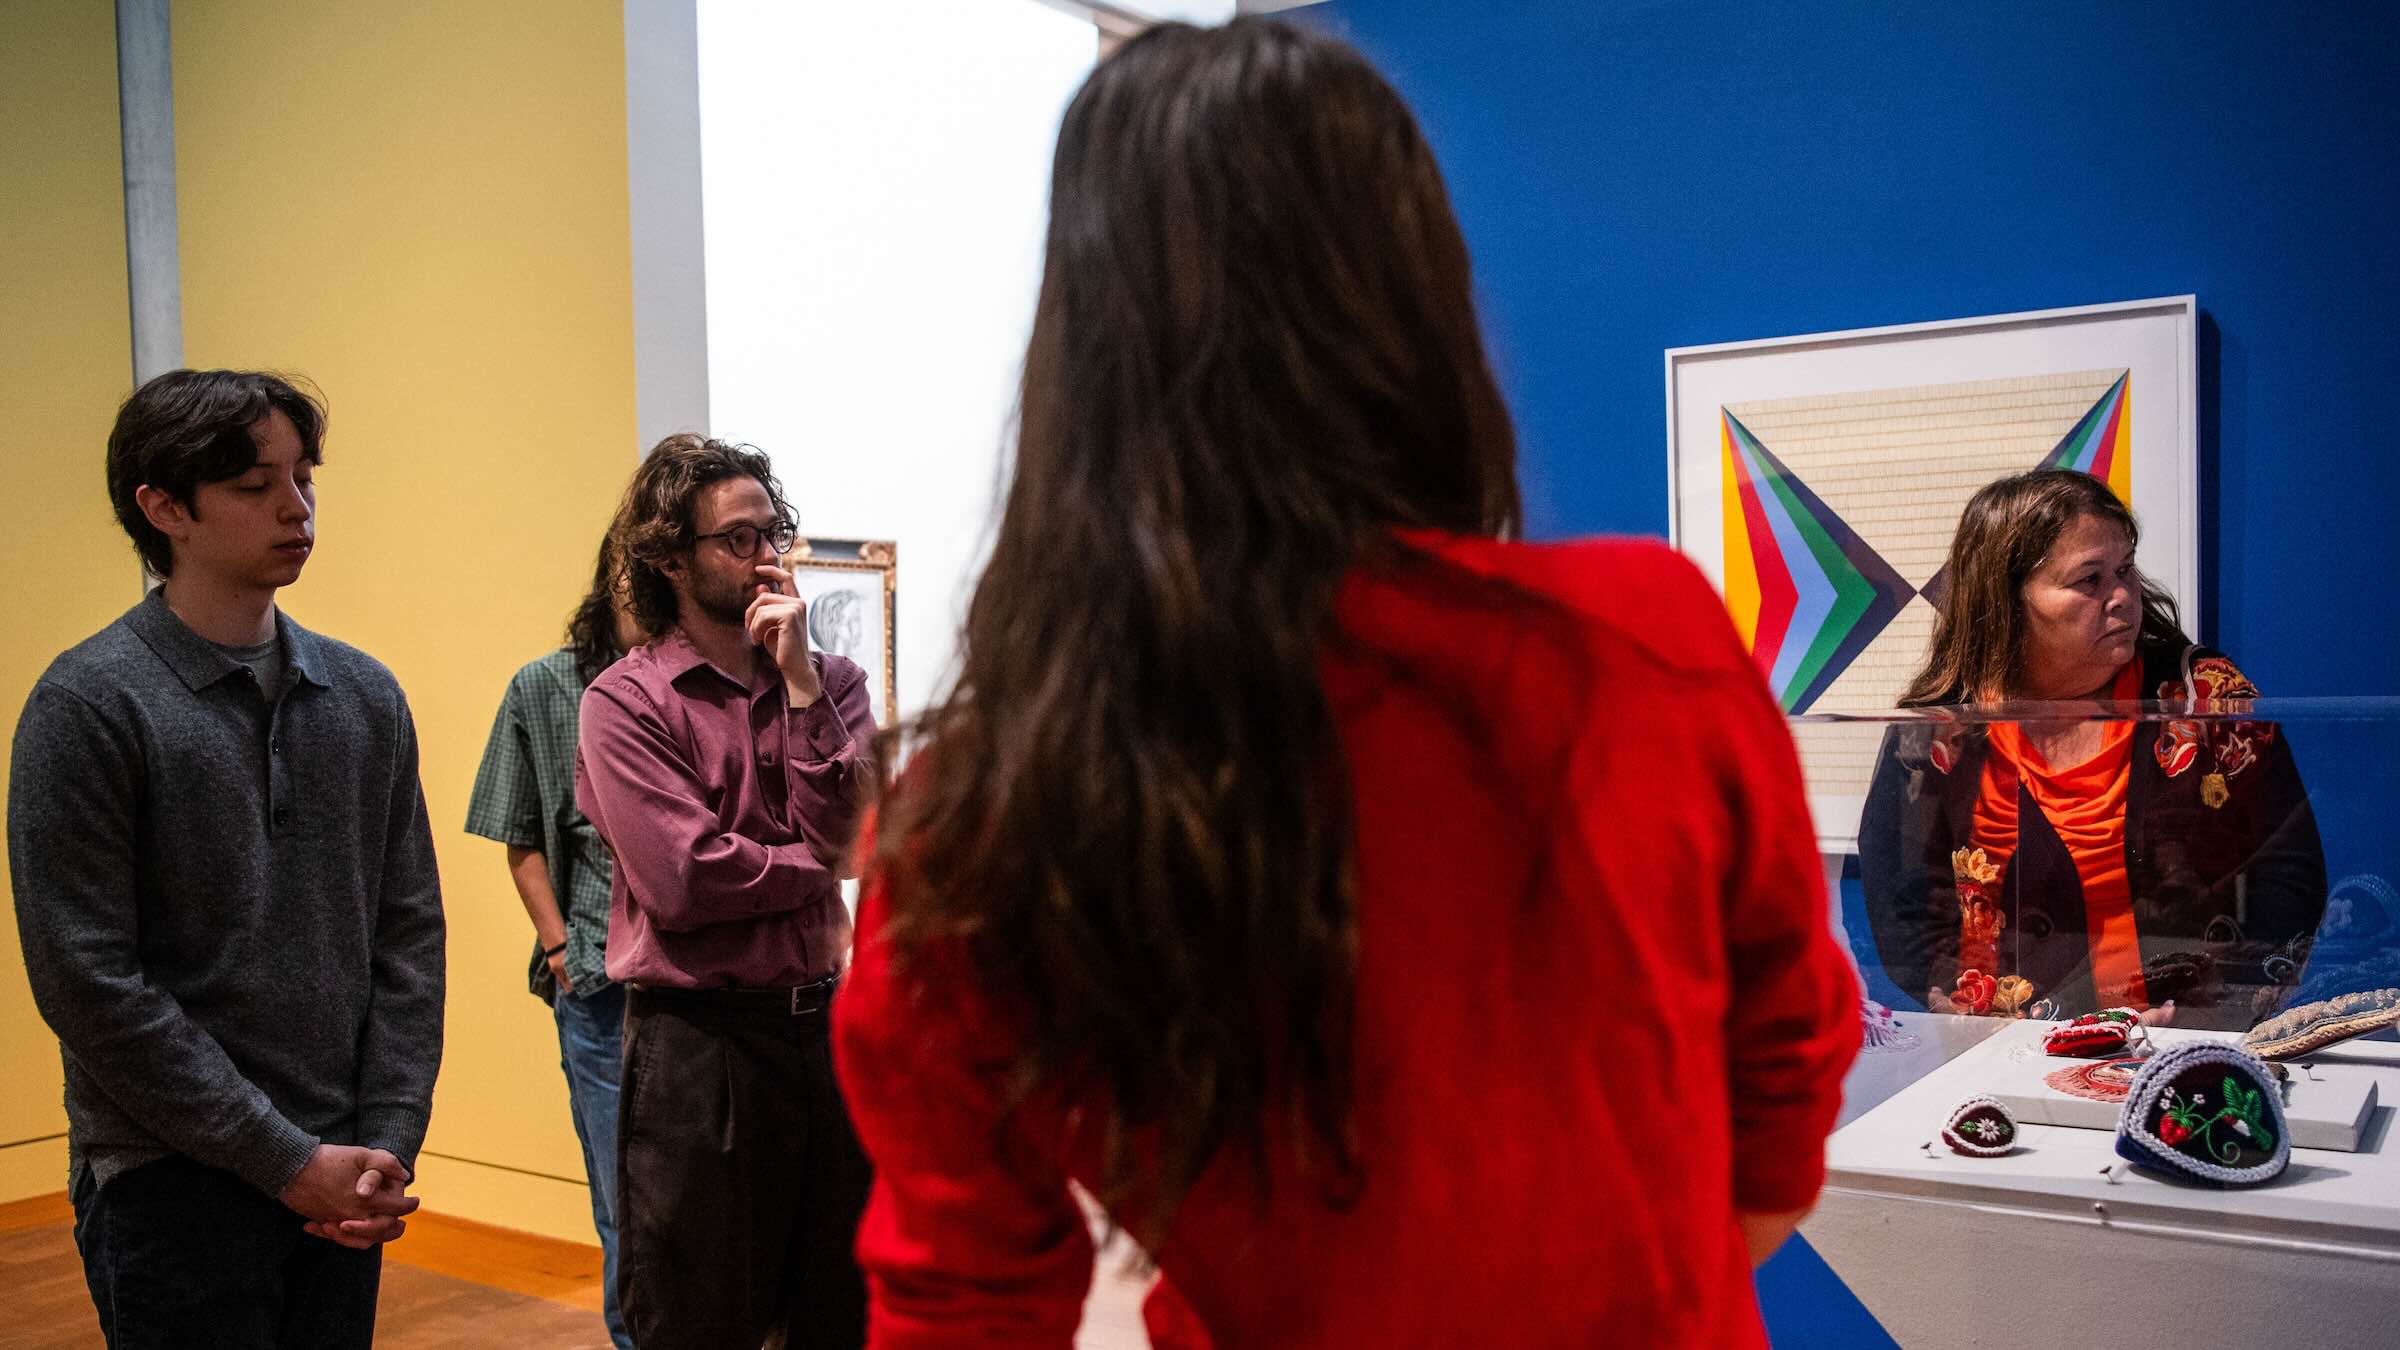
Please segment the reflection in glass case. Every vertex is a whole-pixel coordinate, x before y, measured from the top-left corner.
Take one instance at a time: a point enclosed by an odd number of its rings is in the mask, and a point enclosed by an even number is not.
[[[2400,898],[2386,875],[2400,875],[2388,814],[2390,765],[2400,760],[2400,700],[2263,700],[2005,706],[1809,718],[1817,733],[1870,745],[1875,770],[1856,829],[1858,851],[1844,881],[1843,927],[1872,997],[1896,1011],[2057,1021],[2128,1007],[2146,1024],[2240,1033],[2281,1018],[2279,1036],[2299,1045],[2346,1023],[2371,1032],[2390,1011],[2372,995],[2400,986]],[[2352,995],[2365,998],[2311,1019],[2302,1006]]]
[[[1857,852],[1828,859],[1838,926],[1862,975],[1864,1050],[1846,1085],[1842,1123],[1828,1146],[1828,1190],[1803,1234],[1900,1344],[1937,1343],[1974,1324],[2083,1335],[2106,1324],[2112,1344],[2169,1343],[2128,1329],[2197,1321],[2234,1340],[2289,1338],[2294,1307],[2308,1306],[2310,1344],[2382,1343],[2400,1309],[2400,1145],[2393,1132],[2400,1083],[2400,699],[2254,699],[2006,705],[1796,718],[1804,756],[1825,745],[1875,766],[1856,820],[1818,822],[1828,839],[1856,832]],[[2060,1289],[2059,1269],[2164,1268],[2205,1258],[2209,1279]]]

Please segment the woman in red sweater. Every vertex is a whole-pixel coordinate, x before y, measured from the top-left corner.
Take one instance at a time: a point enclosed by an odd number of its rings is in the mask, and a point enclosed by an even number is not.
[[[1431,154],[1398,96],[1353,50],[1289,26],[1246,18],[1220,29],[1154,28],[1102,63],[1066,112],[1055,161],[1047,267],[1025,367],[1016,471],[991,561],[970,606],[957,691],[918,726],[923,749],[883,804],[851,973],[836,1006],[837,1070],[878,1178],[859,1240],[877,1346],[1070,1345],[1094,1256],[1069,1180],[1085,1186],[1164,1270],[1186,1337],[1229,1346],[1763,1344],[1749,1272],[1811,1205],[1858,1025],[1856,980],[1830,938],[1819,861],[1786,726],[1712,590],[1686,561],[1655,543],[1519,544],[1513,433],[1481,348],[1465,250]]]

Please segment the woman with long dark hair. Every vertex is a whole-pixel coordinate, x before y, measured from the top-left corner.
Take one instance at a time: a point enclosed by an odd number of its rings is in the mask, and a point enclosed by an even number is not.
[[[2104,481],[2058,467],[2011,475],[1980,488],[1963,510],[1944,569],[1949,581],[1925,663],[1901,699],[1910,708],[2019,702],[2085,704],[2064,715],[1896,726],[1887,732],[1860,823],[1861,881],[1878,959],[1899,991],[1938,1012],[2079,1015],[2117,1006],[2181,1026],[2245,1029],[2283,1006],[2325,907],[2326,873],[2317,827],[2287,741],[2272,722],[2092,716],[2093,707],[2220,705],[2259,692],[2226,656],[2186,637],[2173,601],[2135,565],[2138,521]]]
[[[1481,347],[1465,248],[1430,151],[1396,93],[1349,47],[1283,24],[1243,18],[1221,29],[1153,28],[1102,63],[1065,113],[1054,165],[1047,263],[1023,378],[1017,464],[991,561],[970,604],[956,693],[923,717],[920,751],[883,804],[849,980],[837,1004],[837,1063],[878,1183],[859,1240],[878,1345],[1070,1342],[1093,1253],[1068,1181],[1088,1187],[1222,1344],[1762,1344],[1749,1269],[1811,1203],[1858,1023],[1856,983],[1830,939],[1815,845],[1786,728],[1711,589],[1687,563],[1657,544],[1521,545],[1512,428]]]

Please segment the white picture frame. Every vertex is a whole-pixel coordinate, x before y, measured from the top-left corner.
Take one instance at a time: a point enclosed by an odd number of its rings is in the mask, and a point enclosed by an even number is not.
[[[1964,501],[1984,483],[2073,450],[2090,469],[2106,463],[2143,529],[2136,560],[2195,626],[2201,601],[2198,519],[2196,297],[2182,296],[1675,348],[1664,352],[1671,538],[1715,583],[1760,658],[1788,714],[1870,713],[1888,710],[1907,671],[1922,661],[1943,554]],[[1804,715],[1796,726],[1822,848],[1851,852],[1875,740],[1863,727],[1810,727]],[[1752,521],[1803,561],[1779,571],[1780,548],[1753,546]]]

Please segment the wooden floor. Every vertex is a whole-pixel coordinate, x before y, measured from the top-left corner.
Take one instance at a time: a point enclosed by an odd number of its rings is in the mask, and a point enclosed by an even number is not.
[[[403,1238],[387,1247],[379,1297],[377,1345],[392,1350],[485,1346],[549,1350],[606,1350],[609,1344],[601,1318],[601,1255],[596,1246],[564,1242],[464,1220],[419,1212]],[[0,1350],[87,1350],[102,1343],[73,1241],[71,1211],[63,1193],[0,1205]],[[1079,1350],[1147,1350],[1138,1307],[1145,1281],[1119,1274],[1121,1261],[1103,1261],[1077,1342]]]

